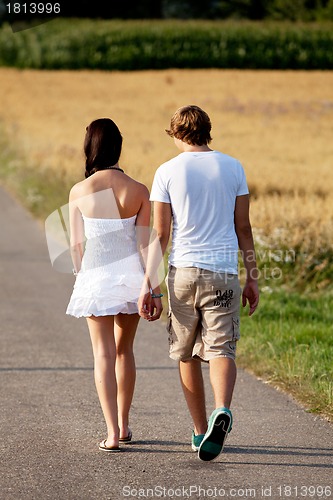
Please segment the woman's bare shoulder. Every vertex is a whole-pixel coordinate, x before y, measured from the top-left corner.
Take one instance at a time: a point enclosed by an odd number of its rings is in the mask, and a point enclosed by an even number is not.
[[[83,196],[84,195],[85,187],[85,183],[84,185],[85,180],[82,180],[73,185],[69,193],[69,200],[72,201],[73,201],[79,197]]]
[[[150,194],[147,186],[144,184],[134,179],[131,180],[136,184],[134,184],[137,191],[145,198],[149,198]]]

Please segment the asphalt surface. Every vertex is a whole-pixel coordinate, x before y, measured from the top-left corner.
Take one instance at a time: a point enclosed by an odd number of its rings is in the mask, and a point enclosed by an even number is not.
[[[36,221],[0,188],[0,213],[1,229],[0,252],[0,315],[1,335],[0,368],[1,381],[0,446],[1,460],[0,499],[39,499],[79,500],[143,498],[333,498],[333,428],[331,424],[307,412],[286,395],[263,383],[244,371],[239,370],[233,403],[234,425],[223,453],[213,462],[201,462],[190,449],[191,421],[181,392],[176,364],[168,358],[168,343],[163,322],[147,323],[141,320],[135,343],[137,382],[131,417],[133,442],[116,455],[98,451],[98,442],[105,437],[105,426],[94,385],[92,353],[85,320],[66,316],[65,311],[74,281],[74,276],[55,271],[50,264],[43,224]],[[204,371],[207,387],[207,408],[212,412],[213,404],[208,378],[208,371],[205,367]]]

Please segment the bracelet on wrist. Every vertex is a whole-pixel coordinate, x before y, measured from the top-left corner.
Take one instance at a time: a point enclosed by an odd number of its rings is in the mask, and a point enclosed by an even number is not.
[[[159,298],[163,297],[163,294],[162,293],[158,294],[156,294],[152,293],[151,296],[153,298]]]

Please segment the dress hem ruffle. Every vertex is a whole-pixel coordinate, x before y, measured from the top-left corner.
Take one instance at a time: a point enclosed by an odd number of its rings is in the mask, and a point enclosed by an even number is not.
[[[67,308],[66,314],[76,317],[101,316],[121,314],[133,314],[138,313],[137,300],[136,298],[135,301],[117,300],[118,303],[110,304],[110,300],[100,300],[93,298],[86,298],[79,297],[73,298]]]

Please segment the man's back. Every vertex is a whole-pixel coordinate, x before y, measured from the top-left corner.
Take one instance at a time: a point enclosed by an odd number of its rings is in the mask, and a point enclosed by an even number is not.
[[[237,274],[237,261],[238,245],[234,225],[234,217],[235,201],[237,196],[249,194],[243,169],[238,160],[217,151],[203,151],[201,152],[184,152],[160,166],[156,173],[151,194],[151,200],[171,203],[173,222],[172,249],[169,259],[170,264],[180,267],[186,267],[193,266],[214,271],[224,271]]]

